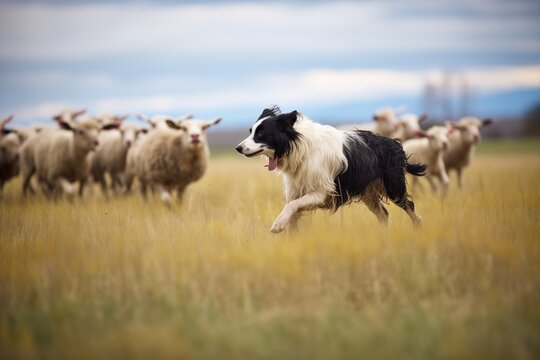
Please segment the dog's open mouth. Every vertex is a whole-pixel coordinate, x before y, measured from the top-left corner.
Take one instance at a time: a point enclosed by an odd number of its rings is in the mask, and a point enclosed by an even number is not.
[[[269,160],[268,165],[265,165],[265,167],[267,167],[269,171],[272,171],[276,169],[278,165],[279,158],[270,158],[269,156]]]
[[[264,150],[265,149],[261,149],[259,150],[254,152],[250,154],[243,154],[247,157],[252,157],[257,155],[263,152]]]

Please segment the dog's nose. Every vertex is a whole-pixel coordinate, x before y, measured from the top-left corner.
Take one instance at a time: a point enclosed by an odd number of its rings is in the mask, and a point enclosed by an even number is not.
[[[242,151],[243,147],[241,145],[237,145],[239,146],[235,146],[237,147],[235,148],[237,152],[242,153]]]

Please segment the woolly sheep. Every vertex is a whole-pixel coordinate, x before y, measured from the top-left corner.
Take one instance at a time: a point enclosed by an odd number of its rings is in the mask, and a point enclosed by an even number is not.
[[[426,163],[428,166],[425,177],[430,184],[433,191],[437,190],[434,178],[439,180],[443,194],[446,193],[449,182],[449,178],[445,168],[443,157],[444,152],[448,150],[449,145],[448,130],[445,126],[433,126],[427,131],[419,131],[417,135],[422,137],[408,140],[403,143],[403,148],[412,163]],[[417,178],[413,176],[413,186],[418,182]]]
[[[391,137],[397,131],[399,127],[399,123],[398,119],[394,110],[390,108],[383,108],[378,111],[373,117],[373,123],[352,124],[342,125],[336,128],[344,131],[351,130],[367,130],[384,136]]]
[[[119,186],[125,191],[125,181],[124,174],[126,166],[126,161],[128,152],[141,134],[147,132],[147,129],[141,127],[135,124],[122,122],[117,130],[101,132],[98,139],[99,145],[91,159],[91,173],[93,180],[100,183],[103,194],[107,196],[107,187],[105,175],[109,174],[113,191]]]
[[[398,129],[391,137],[397,138],[404,142],[410,139],[417,138],[421,132],[420,123],[424,121],[428,118],[427,114],[421,114],[420,116],[412,114],[404,114],[399,118]]]
[[[447,171],[456,170],[458,182],[458,187],[462,188],[462,170],[470,164],[474,156],[474,152],[476,145],[481,141],[480,129],[493,123],[494,119],[489,119],[479,120],[478,118],[469,116],[461,119],[456,123],[447,122],[447,126],[449,130],[449,136],[450,148],[444,155],[444,161]]]
[[[45,131],[29,138],[21,148],[21,174],[23,178],[23,194],[26,195],[30,188],[31,177],[36,173],[41,187],[45,194],[59,196],[62,192],[71,197],[74,192],[72,183],[79,180],[79,195],[82,196],[85,181],[88,175],[89,166],[87,156],[98,144],[98,136],[100,128],[95,122],[87,119],[80,122],[73,121],[74,117],[54,117],[61,129]],[[105,125],[103,129],[109,129],[112,125]]]
[[[171,193],[176,188],[178,200],[181,202],[186,188],[189,184],[198,180],[203,176],[207,168],[209,153],[206,137],[206,131],[210,126],[218,124],[222,118],[219,117],[209,121],[189,120],[174,121],[170,119],[165,120],[169,129],[155,129],[142,138],[134,150],[137,157],[131,156],[127,166],[132,168],[126,172],[127,180],[130,187],[133,175],[140,181],[141,195],[146,198],[147,187],[150,186],[159,192],[163,202],[169,205],[171,201]]]
[[[0,201],[3,197],[3,188],[5,183],[17,175],[19,171],[19,162],[18,158],[19,154],[20,139],[18,135],[15,131],[6,128],[5,125],[13,119],[12,115],[0,120]]]

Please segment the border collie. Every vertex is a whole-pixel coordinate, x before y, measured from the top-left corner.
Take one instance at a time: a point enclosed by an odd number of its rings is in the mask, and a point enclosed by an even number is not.
[[[237,146],[236,150],[247,157],[266,155],[269,160],[267,165],[269,172],[277,169],[283,174],[286,205],[271,227],[272,232],[277,233],[287,229],[295,229],[303,211],[325,208],[336,211],[340,206],[356,201],[363,201],[382,223],[388,223],[388,213],[382,201],[387,198],[406,211],[414,224],[418,226],[421,222],[420,216],[416,214],[414,204],[406,189],[405,171],[417,176],[423,176],[427,168],[426,164],[409,164],[399,141],[361,130],[347,131],[340,131],[331,126],[315,123],[296,111],[283,114],[277,106],[271,109],[265,109],[250,130],[250,135]]]

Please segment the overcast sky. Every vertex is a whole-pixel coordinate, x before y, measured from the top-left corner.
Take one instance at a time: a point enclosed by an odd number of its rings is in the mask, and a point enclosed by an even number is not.
[[[518,116],[540,99],[540,1],[455,0],[451,1],[378,1],[344,2],[307,1],[279,2],[215,1],[192,2],[184,1],[102,1],[0,1],[0,116],[14,113],[21,124],[43,121],[64,107],[87,107],[90,112],[131,112],[179,114],[192,113],[201,118],[224,115],[224,126],[243,126],[254,121],[263,107],[278,103],[285,110],[296,109],[320,120],[331,122],[365,119],[380,106],[406,106],[409,111],[423,111],[422,91],[427,81],[442,83],[444,72],[451,71],[458,89],[466,78],[469,89],[469,112],[482,116]],[[456,116],[461,108],[456,105]]]

